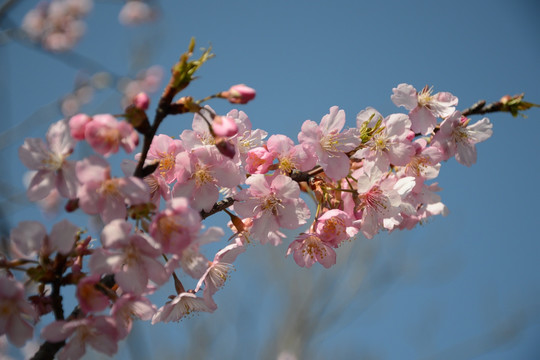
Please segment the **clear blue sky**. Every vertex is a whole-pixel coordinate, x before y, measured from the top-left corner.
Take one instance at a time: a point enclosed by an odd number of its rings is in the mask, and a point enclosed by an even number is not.
[[[338,262],[343,262],[350,248],[353,253],[348,265],[327,270],[298,268],[291,258],[283,258],[285,248],[253,247],[237,261],[237,270],[217,298],[218,312],[170,325],[142,326],[136,329],[139,357],[123,346],[118,357],[145,358],[145,351],[181,354],[194,344],[226,357],[235,350],[246,359],[276,357],[270,339],[284,332],[282,322],[292,307],[306,314],[338,288],[325,310],[336,308],[344,288],[367,284],[344,311],[336,311],[335,322],[308,342],[309,355],[321,358],[420,359],[534,359],[540,357],[540,276],[540,239],[538,235],[540,110],[534,108],[525,119],[507,114],[491,115],[494,137],[478,146],[478,163],[469,169],[452,160],[443,165],[438,181],[450,213],[412,231],[383,235],[369,241],[361,239],[338,252]],[[243,82],[257,89],[257,100],[241,108],[249,114],[254,127],[295,138],[304,119],[319,121],[333,104],[345,109],[349,126],[354,126],[357,112],[370,105],[384,114],[400,111],[390,100],[393,86],[406,81],[419,89],[428,84],[459,97],[461,110],[480,99],[495,101],[504,95],[526,92],[526,99],[540,104],[540,6],[535,0],[453,1],[225,1],[161,1],[161,17],[156,24],[132,29],[118,25],[119,3],[97,0],[88,22],[88,33],[74,50],[95,59],[117,74],[133,74],[142,66],[157,64],[169,69],[194,35],[199,46],[212,45],[217,56],[202,69],[199,79],[187,92],[199,98]],[[0,47],[1,132],[11,128],[71,90],[76,71],[41,52],[11,42]],[[5,169],[2,184],[2,202],[14,223],[26,219],[39,219],[39,214],[9,197],[23,190],[21,179],[24,169],[18,165],[16,152],[24,137],[1,144]],[[115,93],[102,91],[84,110],[90,113],[121,112]],[[54,110],[26,128],[24,136],[40,136],[60,114]],[[162,131],[175,136],[192,123],[190,118],[170,119],[165,124]],[[11,20],[18,22],[34,1],[21,1],[11,14]],[[139,44],[147,46],[138,64],[129,60]],[[293,307],[285,295],[291,287],[299,291]],[[222,101],[210,104],[220,112],[232,108]],[[207,333],[216,338],[213,347],[209,343]],[[390,285],[376,286],[388,278]],[[318,286],[312,294],[307,287]],[[208,329],[205,324],[219,324]]]

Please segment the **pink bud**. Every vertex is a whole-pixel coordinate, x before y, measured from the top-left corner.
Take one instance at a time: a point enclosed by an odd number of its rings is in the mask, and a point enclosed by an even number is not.
[[[212,125],[212,129],[217,136],[224,137],[230,137],[236,135],[238,131],[238,128],[235,121],[233,117],[227,116],[219,116],[219,115],[214,118]]]
[[[70,132],[72,137],[77,140],[85,140],[85,130],[86,126],[92,119],[91,117],[85,114],[77,114],[72,117],[69,121]]]
[[[225,92],[227,99],[232,103],[245,104],[251,100],[255,98],[256,93],[255,90],[243,84],[239,84],[231,87],[228,92]]]
[[[133,99],[133,105],[137,108],[143,110],[147,110],[150,102],[150,98],[149,97],[146,93],[142,92],[139,92]]]

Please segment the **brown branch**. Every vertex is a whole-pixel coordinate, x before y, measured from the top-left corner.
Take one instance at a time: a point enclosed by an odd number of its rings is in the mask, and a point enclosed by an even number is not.
[[[510,112],[514,118],[519,115],[520,111],[524,111],[534,107],[540,107],[540,105],[533,103],[528,102],[523,100],[524,96],[524,93],[512,96],[508,95],[503,96],[499,101],[486,105],[486,101],[482,100],[476,103],[469,108],[462,111],[462,115],[465,116],[490,113],[497,112]],[[521,115],[525,117],[522,113]]]
[[[56,353],[64,346],[66,342],[65,341],[61,341],[56,343],[48,342],[43,343],[38,350],[31,359],[32,360],[53,360]]]
[[[223,200],[218,202],[213,206],[211,210],[207,211],[202,210],[200,213],[202,219],[205,219],[210,216],[220,211],[222,211],[228,208],[234,204],[235,200],[233,197],[228,197]]]
[[[470,107],[462,111],[462,116],[478,115],[495,112],[503,111],[503,103],[500,101],[494,102],[487,105],[485,100],[481,100],[474,104]]]

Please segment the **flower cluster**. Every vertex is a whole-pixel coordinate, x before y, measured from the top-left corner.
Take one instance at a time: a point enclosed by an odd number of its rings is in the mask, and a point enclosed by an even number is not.
[[[234,104],[243,104],[255,98],[255,90],[241,84],[199,101],[186,96],[174,102],[173,97],[191,81],[192,69],[204,61],[189,63],[181,57],[162,96],[154,124],[150,125],[146,114],[150,99],[144,94],[133,95],[123,116],[79,114],[51,125],[44,140],[26,139],[19,152],[21,161],[33,172],[28,188],[28,199],[38,202],[54,191],[67,201],[66,209],[100,217],[103,226],[98,236],[84,236],[84,231],[66,219],[55,224],[50,231],[37,221],[25,221],[11,231],[12,257],[3,258],[0,265],[5,271],[0,278],[0,335],[6,334],[10,342],[20,347],[33,336],[33,326],[45,314],[53,312],[56,320],[42,329],[41,336],[49,342],[67,341],[58,354],[59,359],[80,358],[88,345],[110,356],[117,351],[118,342],[129,334],[134,319],[149,320],[153,323],[176,321],[195,312],[214,312],[218,307],[213,298],[230,276],[235,260],[252,243],[279,245],[287,238],[282,229],[300,229],[301,233],[289,243],[287,252],[300,267],[312,267],[316,262],[329,269],[337,260],[336,248],[359,235],[371,238],[381,231],[409,229],[433,215],[446,214],[447,210],[437,193],[440,189],[434,181],[443,162],[453,157],[468,167],[476,161],[476,144],[492,136],[491,125],[487,117],[475,123],[454,109],[458,99],[448,92],[432,95],[428,87],[418,93],[411,85],[401,84],[393,90],[392,101],[410,112],[384,115],[369,107],[357,113],[355,127],[346,128],[346,112],[334,105],[319,122],[307,120],[302,124],[296,141],[283,134],[268,135],[264,130],[254,128],[244,111],[234,110],[221,115],[201,102],[214,98],[223,98]],[[233,242],[227,243],[208,260],[204,245],[224,238],[225,232],[219,227],[204,227],[204,219],[221,210],[230,216]],[[194,113],[191,128],[173,136],[156,133],[162,114],[173,115]],[[78,310],[64,319],[60,286],[75,285]],[[122,173],[118,173],[108,159],[121,151],[132,153],[137,147],[140,133],[145,138],[141,152],[122,162]],[[174,283],[174,292],[162,306],[154,305],[148,296],[169,282]],[[25,299],[24,287],[14,272],[24,269],[26,281],[40,284],[33,295]],[[95,153],[77,160],[69,159],[79,142],[86,142]],[[311,210],[302,194],[309,194],[313,201]],[[180,281],[177,272],[182,272],[188,280]],[[192,286],[185,285],[191,277]]]
[[[78,42],[84,34],[86,30],[86,25],[84,19],[93,7],[93,0],[50,0],[48,1],[40,1],[34,8],[27,12],[23,19],[21,26],[22,29],[32,41],[41,43],[44,49],[51,51],[58,52],[66,51],[72,49]],[[126,25],[133,26],[153,21],[157,16],[157,11],[153,7],[143,0],[129,0],[124,4],[119,13],[118,19],[121,24]]]
[[[93,5],[93,0],[53,0],[50,2],[41,2],[33,9],[28,12],[23,19],[22,28],[33,41],[40,42],[44,48],[53,51],[65,51],[74,47],[84,33],[86,27],[83,19],[91,9]]]

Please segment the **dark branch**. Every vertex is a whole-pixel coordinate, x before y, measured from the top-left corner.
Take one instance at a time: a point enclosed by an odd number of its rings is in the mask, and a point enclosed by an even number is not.
[[[210,216],[218,212],[228,208],[234,204],[235,200],[235,199],[231,197],[230,197],[218,202],[214,205],[212,209],[207,212],[203,210],[200,213],[200,214],[203,220]]]
[[[500,101],[494,102],[490,104],[486,105],[486,100],[481,100],[474,104],[470,107],[462,111],[462,116],[479,115],[489,113],[502,111],[504,104]]]

